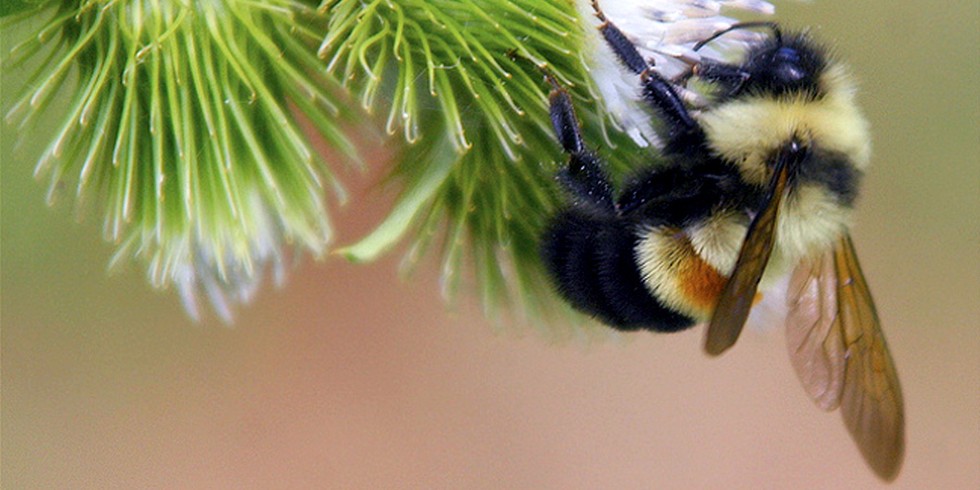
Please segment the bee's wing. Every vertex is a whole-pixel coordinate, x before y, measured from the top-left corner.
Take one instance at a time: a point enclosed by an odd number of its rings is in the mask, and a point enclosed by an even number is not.
[[[826,411],[836,409],[840,404],[845,368],[845,349],[842,336],[843,332],[838,314],[837,285],[833,253],[829,253],[802,263],[795,270],[790,280],[787,292],[786,340],[792,363],[805,390],[818,406]]]
[[[843,419],[869,465],[883,478],[889,480],[896,477],[904,456],[904,408],[899,380],[882,332],[876,310],[850,238],[844,235],[833,252],[836,273],[838,311],[843,332],[846,362],[841,407]]]
[[[829,410],[840,406],[844,422],[868,464],[883,479],[890,480],[896,477],[904,456],[904,409],[899,381],[883,335],[875,308],[849,236],[844,235],[832,251],[811,263],[800,265],[791,281],[788,298],[790,311],[787,320],[790,354],[805,389],[820,407]]]
[[[759,283],[767,265],[773,248],[777,213],[784,191],[788,175],[785,158],[780,158],[771,180],[763,209],[753,220],[741,248],[733,271],[720,295],[706,333],[704,348],[706,352],[712,355],[719,355],[735,343],[746,321],[753,303]]]

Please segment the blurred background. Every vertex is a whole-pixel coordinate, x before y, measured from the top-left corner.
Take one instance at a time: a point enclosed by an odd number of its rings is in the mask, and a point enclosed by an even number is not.
[[[231,328],[209,315],[198,325],[187,319],[175,294],[152,291],[138,266],[105,272],[113,248],[101,240],[100,219],[90,212],[80,218],[66,197],[50,209],[44,202],[45,185],[31,178],[40,146],[13,150],[14,129],[2,129],[2,470],[3,488],[865,488],[881,485],[864,464],[837,415],[818,411],[798,386],[779,330],[747,333],[729,354],[714,361],[702,355],[700,330],[667,336],[640,334],[603,341],[556,344],[527,331],[496,332],[471,296],[447,308],[439,294],[437,263],[423,264],[409,280],[398,278],[398,253],[370,266],[305,259],[281,289],[265,288]],[[980,488],[980,95],[980,16],[975,2],[875,1],[848,3],[828,1],[778,4],[779,19],[790,25],[811,25],[848,60],[863,84],[860,99],[874,126],[875,167],[866,182],[854,235],[904,387],[908,427],[907,458],[894,488]],[[335,211],[340,244],[363,236],[383,214],[392,197],[376,189],[377,175],[346,174],[355,192],[351,204]],[[24,74],[3,73],[2,103],[8,107]]]

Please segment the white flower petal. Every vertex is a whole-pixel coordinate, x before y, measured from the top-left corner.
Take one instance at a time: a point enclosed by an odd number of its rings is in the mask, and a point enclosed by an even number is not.
[[[750,41],[758,39],[759,34],[751,31],[737,31],[718,40],[696,53],[692,48],[696,43],[739,21],[734,18],[722,15],[722,11],[736,13],[740,11],[768,15],[774,13],[774,7],[769,2],[754,0],[601,0],[599,4],[607,18],[617,26],[663,77],[670,79],[681,75],[703,56],[724,58],[741,49]],[[606,109],[639,146],[658,145],[658,139],[650,124],[650,119],[640,98],[639,77],[622,67],[615,55],[602,38],[597,29],[589,29],[591,53],[585,58],[596,85],[603,97]],[[590,26],[598,27],[590,0],[578,0],[579,10]],[[698,102],[699,94],[683,92],[681,96],[690,101]]]

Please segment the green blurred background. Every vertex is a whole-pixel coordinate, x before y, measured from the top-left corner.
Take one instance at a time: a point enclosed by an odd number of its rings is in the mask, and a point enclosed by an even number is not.
[[[4,489],[43,488],[862,488],[879,484],[858,456],[837,415],[820,413],[803,394],[788,363],[781,332],[750,332],[731,353],[716,361],[702,356],[698,330],[671,336],[637,335],[625,341],[556,345],[532,335],[495,334],[473,299],[447,309],[438,294],[437,266],[424,266],[408,282],[397,278],[397,256],[369,266],[305,260],[282,289],[265,288],[229,329],[209,315],[200,325],[188,321],[175,294],[152,291],[136,265],[110,275],[105,270],[113,248],[102,241],[99,216],[74,210],[69,189],[53,208],[44,203],[45,186],[31,177],[41,144],[14,148],[14,128],[2,126],[2,304],[2,483]],[[813,25],[819,37],[836,44],[862,82],[860,99],[874,126],[875,167],[867,181],[854,235],[901,375],[907,405],[908,455],[895,488],[980,488],[980,50],[977,2],[883,1],[825,2],[779,4],[779,19],[791,25]],[[391,197],[373,190],[377,175],[350,174],[355,200],[336,211],[341,244],[361,236],[381,217]],[[2,106],[8,109],[25,74],[2,73]],[[4,51],[18,34],[5,27],[2,37]]]

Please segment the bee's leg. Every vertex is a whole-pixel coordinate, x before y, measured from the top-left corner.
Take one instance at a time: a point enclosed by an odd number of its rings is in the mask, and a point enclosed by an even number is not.
[[[569,155],[568,167],[559,173],[559,181],[576,199],[577,205],[585,205],[603,213],[615,214],[613,190],[600,159],[586,148],[568,93],[549,77],[554,87],[550,95],[550,113],[553,126],[563,148]]]
[[[704,138],[704,134],[698,123],[691,117],[682,100],[670,82],[658,74],[639,53],[636,48],[626,37],[619,28],[605,17],[596,0],[592,2],[597,17],[602,23],[599,28],[606,42],[625,66],[641,77],[644,98],[657,112],[667,125],[668,133],[667,151],[682,150],[686,152],[693,148],[701,149]]]
[[[592,6],[596,16],[602,23],[599,27],[599,29],[607,43],[625,66],[636,74],[640,74],[647,70],[649,66],[645,59],[641,56],[635,47],[626,37],[619,28],[608,19],[598,4],[598,0],[592,0]]]
[[[741,67],[736,65],[716,62],[706,60],[694,66],[692,73],[701,80],[712,83],[717,84],[722,92],[729,95],[734,95],[738,93],[743,85],[750,77],[749,73]]]

